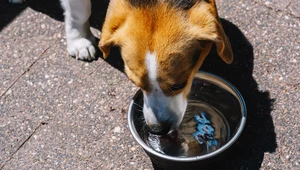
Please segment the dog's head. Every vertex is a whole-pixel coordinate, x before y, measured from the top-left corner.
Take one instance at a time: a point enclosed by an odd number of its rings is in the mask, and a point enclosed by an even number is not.
[[[120,47],[123,60],[125,64],[125,71],[129,78],[139,87],[143,90],[144,98],[143,112],[147,124],[154,133],[168,133],[169,131],[178,127],[182,119],[187,106],[187,97],[191,87],[193,77],[198,70],[210,50],[213,43],[215,43],[218,54],[226,63],[231,63],[233,58],[230,44],[227,39],[219,20],[214,0],[111,0],[108,9],[105,21],[102,30],[99,46],[105,59],[110,51],[110,46],[115,45]]]

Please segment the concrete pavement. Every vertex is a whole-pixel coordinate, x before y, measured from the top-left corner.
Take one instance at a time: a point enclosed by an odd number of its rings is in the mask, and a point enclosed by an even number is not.
[[[15,169],[153,169],[151,162],[140,146],[135,142],[128,129],[126,112],[131,98],[138,89],[128,80],[122,70],[122,62],[116,49],[107,60],[99,59],[92,62],[77,61],[67,55],[62,11],[57,0],[32,0],[23,5],[11,5],[4,1],[0,1],[0,169],[6,170]],[[300,78],[299,74],[300,50],[300,2],[296,0],[283,1],[279,0],[217,0],[219,14],[222,19],[223,26],[231,42],[235,58],[233,64],[227,66],[212,52],[206,60],[201,70],[209,71],[225,78],[234,84],[240,91],[244,97],[248,108],[248,121],[244,132],[224,166],[219,169],[242,170],[270,169],[279,170],[300,168],[299,116],[300,110]],[[93,32],[97,37],[104,18],[107,1],[93,2],[93,14],[91,18]]]

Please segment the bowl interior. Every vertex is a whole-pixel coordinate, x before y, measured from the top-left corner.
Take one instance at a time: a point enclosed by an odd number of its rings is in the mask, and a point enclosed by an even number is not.
[[[209,73],[202,72],[198,72],[195,77],[192,85],[190,94],[188,98],[189,104],[195,102],[199,101],[207,104],[215,108],[220,111],[228,123],[229,128],[228,135],[228,140],[219,148],[213,152],[202,155],[195,156],[191,157],[180,157],[172,156],[160,153],[153,150],[143,139],[144,124],[142,120],[143,120],[143,113],[141,112],[143,104],[143,95],[141,91],[137,92],[132,101],[129,108],[129,117],[128,115],[129,126],[132,134],[139,144],[149,153],[161,158],[170,160],[183,161],[192,161],[204,159],[214,156],[225,150],[234,143],[241,133],[245,125],[246,117],[246,109],[244,101],[242,97],[235,87],[223,79]]]

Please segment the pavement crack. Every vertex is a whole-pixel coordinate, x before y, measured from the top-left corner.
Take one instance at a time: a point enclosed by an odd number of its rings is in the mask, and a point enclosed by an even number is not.
[[[30,70],[37,61],[49,50],[51,46],[50,46],[44,50],[39,57],[35,59],[27,69],[19,76],[12,82],[9,86],[0,96],[1,99],[12,87],[13,87],[15,83],[19,81],[19,79],[23,76],[28,72],[30,71]]]
[[[289,8],[292,3],[292,1],[290,1],[286,7],[287,8]]]
[[[1,170],[5,167],[6,163],[8,163],[19,150],[27,143],[36,132],[41,126],[49,124],[46,122],[40,122],[39,124],[34,130],[21,144],[8,158],[1,166],[0,169]]]

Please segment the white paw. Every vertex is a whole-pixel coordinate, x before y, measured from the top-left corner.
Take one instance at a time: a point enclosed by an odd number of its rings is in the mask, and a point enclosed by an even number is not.
[[[26,2],[26,0],[8,0],[8,2],[17,4]]]
[[[69,54],[77,59],[86,60],[91,60],[95,59],[96,51],[95,47],[93,46],[95,39],[94,41],[94,36],[91,40],[84,38],[79,38],[71,40],[68,41],[67,49]]]

